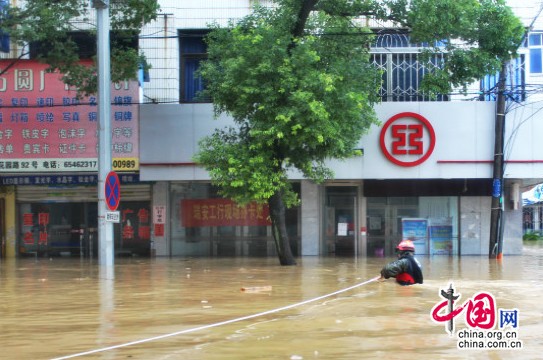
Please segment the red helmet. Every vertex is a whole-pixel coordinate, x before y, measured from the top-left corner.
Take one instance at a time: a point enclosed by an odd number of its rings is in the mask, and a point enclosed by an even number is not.
[[[415,250],[415,248],[413,242],[410,240],[402,240],[396,247],[397,250],[400,251],[409,251],[414,252]]]

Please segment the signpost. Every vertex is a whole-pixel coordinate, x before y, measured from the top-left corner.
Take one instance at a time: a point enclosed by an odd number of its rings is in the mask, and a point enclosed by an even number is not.
[[[114,257],[113,224],[106,221],[106,199],[104,199],[104,193],[106,176],[111,172],[112,165],[111,146],[111,129],[110,125],[111,117],[111,96],[110,51],[110,42],[109,33],[110,29],[109,8],[109,1],[103,0],[92,0],[92,6],[96,8],[97,18],[97,58],[98,92],[97,103],[98,107],[99,133],[99,146],[98,163],[99,167],[98,178],[98,230],[99,252],[99,262],[102,266],[101,270],[105,278],[110,279],[114,279]]]

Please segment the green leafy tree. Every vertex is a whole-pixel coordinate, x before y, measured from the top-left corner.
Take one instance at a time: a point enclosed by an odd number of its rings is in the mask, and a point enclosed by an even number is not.
[[[515,55],[517,41],[522,35],[522,26],[501,0],[400,0],[377,1],[359,0],[280,0],[275,8],[256,8],[252,14],[223,28],[215,25],[208,37],[208,60],[201,65],[201,73],[208,84],[203,96],[212,98],[215,114],[227,113],[235,120],[236,127],[218,130],[202,140],[195,160],[207,169],[214,184],[218,185],[222,195],[243,204],[252,201],[268,204],[280,265],[295,265],[285,224],[285,209],[299,202],[288,180],[288,170],[295,169],[318,183],[334,176],[325,163],[330,159],[346,159],[356,154],[355,145],[371,125],[378,123],[373,107],[378,100],[377,93],[380,86],[380,72],[369,64],[369,49],[372,36],[361,17],[388,22],[410,30],[413,40],[443,44],[429,49],[429,53],[438,51],[448,53],[442,68],[432,73],[424,84],[428,91],[446,93],[453,86],[461,86],[499,69],[500,61]]]
[[[92,16],[96,10],[90,7],[91,0],[25,0],[20,7],[11,5],[0,17],[0,31],[10,36],[11,43],[22,49],[19,59],[29,55],[29,45],[33,43],[41,45],[37,58],[44,63],[48,64],[51,71],[57,70],[63,74],[63,80],[66,84],[76,87],[81,94],[96,93],[97,87],[96,66],[83,65],[79,56],[80,50],[74,36],[77,32],[88,31],[92,34],[96,33],[96,24],[91,21]],[[156,18],[159,7],[157,0],[110,0],[109,12],[112,32],[116,34],[117,41],[111,49],[111,78],[113,82],[136,78],[139,66],[147,67],[144,55],[140,53],[133,47],[126,45],[132,39],[138,35],[142,27]]]

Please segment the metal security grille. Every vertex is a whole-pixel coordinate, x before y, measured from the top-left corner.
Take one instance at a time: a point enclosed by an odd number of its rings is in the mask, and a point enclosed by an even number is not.
[[[507,101],[525,101],[527,96],[531,93],[539,91],[538,87],[531,87],[527,86],[525,77],[526,69],[525,55],[521,54],[519,57],[509,62],[507,69],[507,76],[506,85],[507,89],[506,98]],[[485,76],[480,82],[480,92],[479,101],[496,101],[497,89],[499,74]]]
[[[424,76],[429,72],[438,67],[443,60],[444,55],[440,54],[436,55],[427,62],[423,63],[419,60],[420,53],[381,53],[372,55],[372,64],[382,72],[382,82],[379,93],[382,101],[449,101],[448,96],[444,95],[439,95],[435,98],[429,96],[420,90],[420,85]]]
[[[421,49],[428,47],[428,44],[419,44],[411,43],[408,34],[400,31],[384,32],[377,34],[375,41],[371,49],[372,54],[371,59],[372,64],[382,73],[382,82],[379,93],[382,101],[445,101],[449,100],[448,96],[440,95],[436,97],[431,97],[421,91],[420,87],[423,77],[429,73],[440,67],[444,60],[444,54],[435,54],[427,60],[423,61],[420,53]]]

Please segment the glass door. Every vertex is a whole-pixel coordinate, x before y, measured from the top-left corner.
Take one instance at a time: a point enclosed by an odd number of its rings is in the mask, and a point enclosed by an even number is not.
[[[415,218],[419,216],[418,201],[416,197],[400,197],[396,198],[390,197],[369,197],[367,200],[367,225],[368,231],[367,252],[368,256],[374,256],[378,257],[393,256],[395,252],[395,247],[402,239],[402,219],[407,218]]]
[[[357,194],[358,188],[355,186],[329,186],[325,188],[324,209],[324,217],[323,221],[324,227],[324,243],[322,248],[324,255],[349,256],[354,256],[357,252],[356,244],[357,238],[356,230],[358,227]]]

